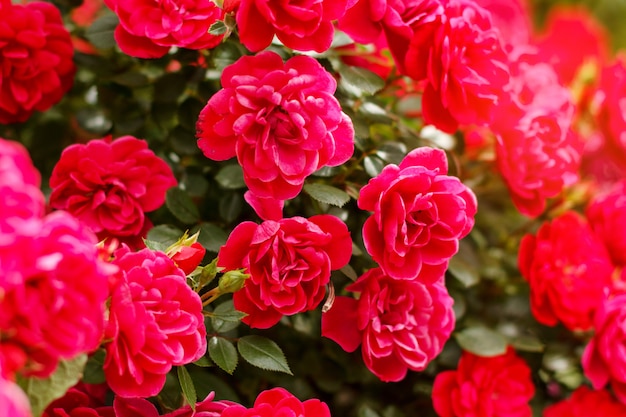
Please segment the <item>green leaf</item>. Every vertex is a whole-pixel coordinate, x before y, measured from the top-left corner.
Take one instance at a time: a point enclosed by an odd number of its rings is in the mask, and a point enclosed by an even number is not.
[[[215,179],[222,188],[227,189],[240,189],[246,187],[244,180],[242,168],[239,164],[230,164],[232,165],[227,165],[221,168],[217,174],[216,173]]]
[[[217,226],[213,224],[209,223],[202,223],[199,229],[200,233],[198,239],[199,243],[207,250],[213,252],[218,253],[220,249],[227,241],[228,235],[224,230]]]
[[[194,411],[196,406],[197,399],[197,395],[195,387],[192,379],[187,370],[184,366],[178,366],[177,369],[177,373],[180,384],[184,398]]]
[[[219,20],[215,22],[209,27],[209,34],[216,36],[222,35],[226,33],[228,30],[228,26],[224,23],[226,22],[222,21]]]
[[[195,365],[199,367],[210,367],[214,366],[214,364],[208,357],[204,356],[202,356],[202,357],[194,362],[192,363]]]
[[[221,337],[214,336],[209,339],[208,348],[210,358],[222,369],[231,375],[237,366],[238,360],[237,351],[233,343]]]
[[[290,369],[283,352],[275,342],[265,337],[254,335],[241,337],[237,344],[237,348],[242,357],[251,364],[265,370],[284,372],[290,375],[293,375]]]
[[[349,91],[353,91],[358,95],[372,95],[378,92],[384,87],[385,83],[378,75],[371,71],[364,68],[347,66],[343,66],[338,70],[341,77],[340,83],[344,84],[344,87],[348,87]]]
[[[18,379],[18,383],[27,395],[30,401],[33,416],[40,416],[48,405],[53,401],[63,396],[69,388],[75,385],[81,378],[83,370],[87,361],[87,354],[82,354],[68,361],[60,361],[56,369],[52,375],[45,379],[36,378]]]
[[[364,168],[367,174],[371,177],[375,177],[379,175],[382,171],[385,166],[385,162],[379,158],[374,156],[367,156],[364,160]]]
[[[119,20],[117,16],[113,14],[106,14],[95,21],[88,27],[85,33],[85,36],[89,42],[97,48],[102,49],[108,49],[113,48],[116,44],[114,33],[115,29],[119,23]]]
[[[472,287],[480,282],[480,275],[477,269],[459,256],[457,255],[452,258],[449,263],[448,271],[466,288]]]
[[[218,205],[218,210],[221,218],[227,223],[231,223],[237,219],[240,215],[244,206],[244,200],[242,194],[238,192],[234,192],[225,192],[223,196],[220,199]]]
[[[177,187],[171,187],[166,194],[166,205],[171,212],[177,219],[186,224],[190,224],[198,222],[200,219],[200,215],[197,207],[187,193],[183,190]]]
[[[479,356],[490,357],[500,355],[505,353],[507,349],[507,340],[499,333],[483,326],[476,326],[467,328],[455,334],[456,340],[463,349]]]
[[[215,331],[219,333],[223,333],[232,330],[238,326],[242,318],[246,316],[246,314],[235,310],[232,299],[218,305],[211,314],[211,323]]]
[[[165,245],[166,249],[170,245],[174,243],[182,236],[183,232],[179,229],[173,226],[169,225],[162,224],[156,226],[149,230],[147,236],[147,240],[151,242],[155,242],[162,245]]]
[[[340,207],[344,205],[350,200],[350,196],[344,191],[329,185],[317,183],[304,184],[304,191],[317,201],[328,204]]]
[[[152,249],[150,250],[156,251],[165,252],[169,245],[164,243],[159,242],[146,239],[142,239],[147,248]]]
[[[536,336],[526,335],[521,335],[516,337],[511,340],[511,344],[517,351],[534,352],[543,352],[545,348],[545,344],[540,341]]]
[[[89,357],[86,363],[83,374],[83,382],[90,384],[99,384],[105,382],[106,380],[103,369],[106,353],[104,349],[99,349]]]

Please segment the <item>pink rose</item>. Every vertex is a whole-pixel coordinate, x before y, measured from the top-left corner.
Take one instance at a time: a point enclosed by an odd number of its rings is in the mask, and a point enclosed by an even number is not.
[[[261,51],[270,45],[275,34],[285,46],[295,50],[323,52],[330,47],[334,34],[332,21],[342,17],[351,0],[241,0],[238,6],[236,17],[240,40],[250,51],[255,52]]]
[[[39,188],[41,184],[41,178],[40,174],[34,166],[28,152],[24,146],[17,142],[0,138],[0,184],[4,185],[19,184],[28,184]]]
[[[6,336],[1,343],[8,343],[23,350],[30,360],[23,372],[43,377],[49,375],[55,368],[59,359],[69,359],[80,353],[93,350],[98,346],[103,335],[105,304],[108,294],[108,275],[116,269],[98,259],[96,237],[77,220],[65,212],[57,212],[49,215],[43,220],[40,230],[35,236],[18,236],[10,246],[0,246],[0,292],[4,293],[0,307],[0,331]]]
[[[423,97],[423,117],[425,122],[447,132],[454,132],[460,124],[467,125],[472,124],[485,125],[493,121],[494,113],[503,98],[503,92],[509,81],[509,74],[507,57],[501,45],[499,32],[492,26],[490,13],[471,0],[450,0],[444,3],[444,13],[440,16],[438,9],[433,9],[434,17],[424,17],[410,25],[414,32],[404,62],[406,74],[416,80],[426,79],[426,85]]]
[[[218,266],[230,270],[245,268],[250,277],[246,282],[244,288],[234,293],[233,300],[236,309],[248,314],[242,321],[250,326],[258,328],[268,328],[276,324],[283,315],[290,315],[315,309],[324,298],[326,285],[329,281],[331,271],[345,266],[350,259],[352,251],[352,242],[346,225],[336,217],[329,215],[318,215],[307,219],[301,217],[287,218],[277,221],[268,220],[259,225],[252,222],[243,222],[234,229],[219,253]]]
[[[54,168],[50,180],[51,193],[50,204],[53,208],[65,210],[76,216],[94,231],[101,240],[107,237],[129,238],[141,235],[149,224],[144,213],[158,209],[164,202],[166,190],[177,184],[170,167],[149,149],[147,142],[130,136],[124,136],[112,141],[108,138],[93,140],[85,144],[74,144],[64,150],[59,161]]]
[[[585,349],[582,358],[582,366],[585,374],[589,379],[595,389],[600,389],[611,383],[612,390],[621,403],[626,404],[626,358],[622,351],[626,337],[626,295],[622,294],[607,300],[599,306],[593,321],[595,333]]]
[[[112,341],[105,346],[107,353],[103,371],[111,388],[117,395],[124,397],[146,397],[155,395],[164,387],[166,375],[173,366],[180,366],[195,361],[205,354],[207,348],[206,333],[200,297],[187,284],[185,275],[166,254],[145,249],[133,253],[125,246],[115,251],[113,264],[119,267],[121,272],[120,280],[111,297],[109,317],[106,331],[107,339]]]
[[[200,114],[197,126],[198,144],[205,156],[213,160],[222,161],[236,156],[243,169],[244,179],[251,192],[259,197],[283,200],[293,198],[301,191],[305,178],[323,166],[337,166],[347,161],[352,155],[354,147],[353,140],[354,131],[349,117],[341,111],[341,106],[333,95],[336,89],[336,80],[314,59],[307,56],[296,56],[283,63],[282,58],[274,52],[264,52],[254,56],[245,56],[224,69],[221,80],[223,88],[213,95]]]
[[[626,181],[621,181],[615,185],[611,191],[593,199],[587,209],[586,214],[592,229],[608,250],[611,259],[615,265],[626,266],[626,236],[623,231],[626,230]]]
[[[8,417],[33,417],[30,408],[29,400],[19,386],[10,381],[0,378],[0,415]]]
[[[69,32],[65,29],[59,10],[50,3],[37,1],[24,4],[17,4],[4,0],[0,5],[0,123],[6,124],[26,121],[36,111],[45,111],[58,102],[72,86],[75,69],[73,61],[73,48]]]
[[[287,416],[310,417],[330,417],[330,412],[328,406],[319,400],[315,399],[307,400],[303,402],[283,388],[274,388],[261,392],[258,396],[252,408],[248,409],[240,405],[234,405],[222,411],[221,417],[264,417]]]
[[[503,44],[508,45],[524,45],[529,42],[532,28],[531,16],[527,0],[476,0],[476,3],[485,9],[490,13],[493,24],[499,31]]]
[[[597,117],[597,121],[601,131],[604,136],[606,141],[605,145],[608,151],[607,155],[612,159],[622,168],[626,164],[626,113],[622,112],[623,106],[623,99],[626,93],[626,57],[620,54],[612,64],[603,69],[601,73],[599,89],[596,100],[600,108]]]
[[[230,401],[213,401],[214,393],[210,392],[205,399],[195,404],[195,410],[192,410],[190,406],[186,405],[179,409],[163,415],[163,417],[220,417],[225,409],[229,407],[237,404]],[[154,405],[145,399],[141,398],[130,398],[116,397],[114,401],[115,417],[158,417],[159,413]]]
[[[448,261],[458,250],[459,240],[468,234],[473,227],[477,206],[476,198],[470,189],[461,183],[458,178],[446,175],[448,168],[446,156],[442,150],[423,147],[411,151],[398,166],[391,164],[386,166],[381,173],[361,189],[358,201],[359,208],[375,212],[366,221],[363,227],[363,237],[366,249],[387,274],[396,279],[412,279],[418,276],[424,268],[436,271],[423,276],[441,277],[447,266]]]
[[[532,412],[528,403],[533,396],[535,390],[532,381],[530,367],[519,357],[510,346],[505,354],[492,357],[481,357],[468,352],[463,352],[456,371],[440,372],[435,379],[432,394],[433,403],[435,410],[440,417],[532,417]]]
[[[593,315],[595,311],[603,301],[605,294],[612,285],[611,276],[614,270],[606,249],[593,233],[584,219],[574,212],[569,211],[541,226],[536,235],[527,235],[522,239],[519,250],[519,267],[522,275],[529,281],[531,310],[536,319],[541,323],[552,326],[561,321],[570,330],[587,330],[591,328]]]
[[[172,46],[190,49],[209,49],[217,46],[221,41],[224,35],[214,36],[208,32],[212,24],[223,18],[223,12],[212,0],[131,0],[104,0],[105,4],[118,15],[120,23],[115,29],[115,38],[121,50],[129,55],[140,58],[158,58],[164,56]]]
[[[383,381],[399,381],[404,378],[408,370],[421,371],[440,353],[454,328],[455,320],[452,308],[453,301],[443,284],[437,281],[438,277],[430,277],[424,280],[432,283],[426,284],[416,280],[397,280],[387,275],[379,268],[374,268],[362,275],[357,281],[345,288],[349,291],[360,293],[359,300],[343,296],[336,297],[331,309],[322,316],[322,335],[336,341],[345,351],[352,352],[361,344],[362,356],[366,366]]]
[[[591,390],[586,386],[582,385],[573,392],[571,396],[567,399],[546,407],[542,417],[578,417],[597,416],[626,417],[626,406],[615,399],[608,390]]]

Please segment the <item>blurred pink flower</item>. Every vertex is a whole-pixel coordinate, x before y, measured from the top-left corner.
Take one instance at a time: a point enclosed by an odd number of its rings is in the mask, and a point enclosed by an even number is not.
[[[594,235],[586,221],[576,213],[570,211],[541,226],[536,235],[527,235],[523,237],[519,250],[519,269],[529,283],[531,310],[536,319],[541,323],[552,326],[560,322],[572,330],[587,330],[591,328],[594,313],[601,304],[606,294],[612,285],[611,277],[614,269],[607,252],[601,241]]]
[[[603,194],[594,197],[587,208],[586,213],[587,218],[594,232],[600,239],[606,248],[614,264],[620,266],[626,266],[626,236],[624,232],[626,229],[626,181],[621,181],[614,186],[611,190]]]
[[[626,295],[622,294],[606,300],[599,307],[594,318],[593,324],[595,329],[595,333],[585,349],[582,358],[582,366],[585,374],[595,389],[600,389],[610,383],[614,394],[622,404],[626,404],[626,358],[623,352],[623,347],[626,340]]]
[[[226,243],[219,252],[218,266],[231,270],[245,268],[245,273],[250,274],[243,288],[232,295],[236,310],[249,314],[241,320],[252,327],[261,328],[269,328],[278,322],[283,315],[290,315],[315,309],[324,298],[326,285],[329,281],[331,271],[345,266],[350,259],[352,252],[352,241],[346,225],[336,217],[329,215],[317,215],[307,219],[300,217],[287,218],[277,221],[266,221],[259,225],[252,222],[243,222],[232,231]]]
[[[315,399],[307,400],[303,402],[283,388],[275,388],[261,392],[258,396],[252,408],[248,409],[240,405],[234,405],[227,408],[222,412],[221,417],[267,417],[284,416],[313,417],[330,417],[330,412],[328,406],[319,400]]]
[[[73,59],[73,48],[69,33],[64,26],[59,10],[53,5],[47,2],[35,1],[24,4],[18,4],[7,1],[0,3],[0,123],[6,124],[26,121],[36,111],[45,111],[57,103],[72,86],[75,70]]]
[[[0,330],[4,335],[2,343],[8,343],[23,350],[29,360],[23,372],[42,377],[48,376],[55,368],[59,359],[69,359],[80,353],[95,349],[99,344],[103,335],[105,301],[108,297],[108,277],[115,269],[99,259],[96,243],[96,237],[77,220],[66,212],[55,212],[45,217],[38,232],[35,236],[17,236],[12,245],[0,246],[0,289],[4,295],[0,307]]]
[[[126,246],[115,251],[113,264],[120,268],[120,280],[111,297],[106,335],[111,342],[105,346],[107,352],[104,369],[108,384],[117,395],[124,397],[146,397],[156,395],[163,387],[167,374],[173,366],[180,366],[194,361],[205,355],[207,346],[201,298],[187,285],[185,274],[163,253],[144,249],[138,252],[131,252]]]
[[[251,192],[258,197],[282,200],[293,198],[301,191],[305,178],[323,166],[337,166],[347,161],[352,155],[354,147],[353,138],[354,132],[350,118],[342,111],[339,102],[333,95],[336,89],[336,81],[315,59],[303,55],[295,56],[284,63],[278,54],[267,51],[254,56],[245,56],[224,69],[221,80],[223,88],[213,95],[200,114],[197,126],[198,144],[206,157],[218,161],[226,160],[236,156],[243,169],[244,179]]]
[[[532,417],[532,412],[529,403],[535,392],[530,369],[510,346],[505,354],[491,357],[481,357],[464,351],[459,361],[457,370],[440,372],[435,379],[432,394],[433,403],[435,410],[440,417]]]
[[[177,183],[170,167],[150,150],[146,141],[130,136],[124,136],[114,140],[108,138],[92,140],[86,144],[75,144],[65,148],[51,175],[50,184],[52,191],[50,198],[50,207],[68,211],[81,220],[103,239],[107,237],[116,237],[122,239],[140,236],[147,231],[145,227],[151,225],[144,213],[158,209],[164,202],[166,191]]]
[[[440,353],[454,328],[455,320],[452,308],[453,301],[443,284],[434,277],[424,279],[429,285],[416,280],[397,280],[387,275],[379,267],[368,271],[346,289],[360,294],[358,300],[343,296],[336,297],[332,306],[322,317],[322,336],[332,339],[348,352],[355,351],[360,344],[364,362],[368,369],[383,381],[399,381],[404,378],[408,370],[421,371]]]
[[[164,56],[172,46],[190,49],[209,49],[215,47],[221,42],[223,35],[216,36],[209,33],[209,29],[213,23],[223,18],[223,11],[212,0],[104,0],[105,4],[119,17],[120,24],[116,27],[115,38],[121,50],[128,55],[140,58],[158,58]]]
[[[576,417],[599,416],[626,417],[626,406],[615,399],[608,390],[592,390],[584,385],[580,385],[572,394],[569,398],[552,405],[546,407],[543,413],[543,417]]]
[[[330,47],[334,34],[334,28],[332,21],[342,17],[351,0],[240,0],[236,14],[236,19],[241,43],[253,52],[261,51],[270,45],[275,34],[286,47],[300,51],[309,51],[324,52]]]
[[[33,417],[30,408],[29,400],[19,386],[10,381],[0,378],[0,415],[8,417]]]
[[[411,151],[398,166],[393,164],[387,165],[378,176],[370,180],[368,184],[361,188],[358,203],[359,208],[374,212],[363,225],[363,239],[367,250],[384,271],[393,278],[412,279],[418,277],[423,269],[430,268],[437,272],[422,275],[441,278],[451,257],[458,251],[459,240],[467,235],[473,227],[477,206],[476,198],[470,189],[460,182],[458,178],[447,175],[448,166],[445,151],[433,148],[423,147]]]

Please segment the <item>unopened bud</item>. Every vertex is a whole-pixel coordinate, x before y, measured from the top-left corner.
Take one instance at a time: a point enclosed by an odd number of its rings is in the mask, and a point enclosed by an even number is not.
[[[245,284],[246,279],[248,279],[250,275],[242,272],[242,270],[233,270],[225,273],[220,279],[218,285],[219,290],[220,294],[233,293],[241,289]]]

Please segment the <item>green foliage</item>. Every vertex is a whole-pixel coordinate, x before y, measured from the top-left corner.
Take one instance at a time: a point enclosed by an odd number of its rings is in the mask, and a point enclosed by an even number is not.
[[[304,185],[304,191],[316,200],[322,203],[328,204],[340,207],[343,207],[350,199],[349,194],[335,187],[320,183],[309,183]]]
[[[209,339],[208,346],[209,357],[223,370],[230,374],[232,374],[237,366],[238,362],[238,357],[237,350],[232,342],[222,337],[214,336]]]
[[[455,334],[456,339],[460,346],[465,350],[480,356],[489,357],[500,355],[505,353],[507,348],[507,340],[499,333],[482,326],[478,326],[474,327],[469,327]]]
[[[265,370],[282,372],[293,375],[286,360],[284,353],[276,343],[270,339],[256,335],[242,337],[237,344],[237,348],[243,359],[253,365]]]
[[[183,366],[179,366],[177,369],[177,373],[180,384],[184,398],[194,411],[196,406],[197,399],[197,395],[195,387],[192,379],[187,369]]]

